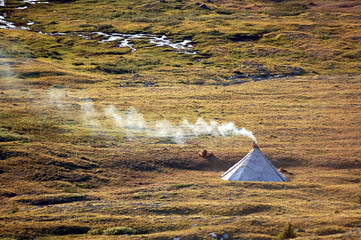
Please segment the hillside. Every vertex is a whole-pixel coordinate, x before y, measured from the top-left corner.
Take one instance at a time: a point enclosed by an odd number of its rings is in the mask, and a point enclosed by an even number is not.
[[[7,0],[0,3],[0,239],[209,239],[214,236],[232,239],[275,239],[289,222],[293,225],[298,239],[359,239],[361,235],[360,210],[361,120],[361,1],[231,0],[186,1],[182,0],[52,0],[48,2]],[[257,141],[262,151],[276,167],[286,168],[291,174],[286,175],[291,181],[283,183],[227,182],[218,177],[252,149],[253,141]],[[215,157],[202,159],[197,153],[205,149],[214,153]]]

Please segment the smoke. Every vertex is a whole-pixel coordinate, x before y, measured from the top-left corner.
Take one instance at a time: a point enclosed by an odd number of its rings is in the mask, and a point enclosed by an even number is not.
[[[135,108],[130,108],[130,110],[124,113],[122,113],[116,109],[112,104],[111,106],[105,109],[104,111],[106,116],[113,119],[117,128],[123,130],[128,137],[131,137],[138,133],[142,131],[148,131],[149,129],[144,119],[143,115],[138,112]]]
[[[65,104],[63,100],[63,97],[67,96],[66,95],[63,89],[52,88],[49,92],[48,95],[48,99],[50,103],[56,105],[59,110],[65,110]]]
[[[189,139],[201,136],[217,136],[221,137],[234,136],[245,136],[257,143],[255,136],[249,131],[244,128],[238,128],[233,122],[223,123],[219,123],[214,120],[206,121],[200,117],[195,123],[190,123],[186,118],[178,123],[173,123],[167,120],[159,120],[155,121],[145,120],[144,115],[132,107],[126,111],[120,111],[112,105],[103,109],[103,113],[96,110],[94,102],[89,98],[84,98],[80,102],[80,114],[84,127],[87,127],[98,133],[100,129],[106,134],[110,122],[112,122],[111,126],[124,133],[129,138],[138,137],[138,136],[151,138],[166,139],[172,141],[182,147]],[[63,99],[68,97],[68,92],[63,89],[53,88],[49,90],[46,101],[47,105],[56,107],[63,117],[70,116],[65,112],[70,110]],[[99,120],[101,119],[106,120],[105,122]]]
[[[19,76],[18,78],[16,70],[13,66],[17,64],[17,60],[14,59],[11,55],[11,51],[4,49],[0,49],[0,87],[8,91],[9,96],[14,100],[19,98],[26,99],[33,99],[34,97],[32,90],[28,82],[24,81]],[[13,43],[12,47],[16,48],[17,45]]]
[[[6,88],[10,89],[14,87],[14,85],[18,85],[16,84],[14,84],[14,73],[11,66],[11,62],[7,57],[5,53],[0,49],[0,78],[5,79]]]
[[[98,120],[98,113],[94,107],[94,104],[92,100],[91,99],[87,99],[87,100],[81,103],[81,109],[83,113],[83,123],[88,126],[92,128],[100,128],[101,126],[100,122]]]
[[[188,138],[198,137],[202,135],[219,136],[225,137],[233,135],[237,136],[239,135],[248,137],[257,143],[255,136],[249,131],[244,128],[237,128],[235,124],[232,122],[221,124],[213,120],[207,122],[200,117],[193,125],[186,118],[180,123],[176,125],[166,120],[157,121],[155,122],[145,121],[143,115],[133,108],[125,112],[119,112],[113,105],[104,110],[106,115],[114,120],[115,126],[125,132],[127,136],[133,136],[136,134],[142,134],[142,135],[154,138],[169,138],[179,145],[184,145]]]

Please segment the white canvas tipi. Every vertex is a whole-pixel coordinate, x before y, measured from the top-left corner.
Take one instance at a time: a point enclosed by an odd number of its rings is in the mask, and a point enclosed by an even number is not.
[[[272,164],[259,149],[256,145],[247,155],[234,165],[221,176],[222,180],[237,181],[252,181],[275,182],[284,182],[289,180],[272,165]]]

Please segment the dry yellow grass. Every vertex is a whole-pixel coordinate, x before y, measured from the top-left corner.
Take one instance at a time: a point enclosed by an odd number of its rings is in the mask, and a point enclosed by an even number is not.
[[[1,143],[3,156],[2,165],[2,236],[17,237],[57,234],[57,238],[68,239],[110,239],[101,235],[60,235],[72,233],[84,233],[90,229],[104,229],[117,226],[133,227],[139,234],[121,238],[138,239],[144,237],[151,239],[167,239],[175,237],[190,239],[207,237],[212,231],[218,235],[226,233],[235,239],[273,239],[288,221],[295,226],[301,239],[358,238],[360,211],[355,196],[359,190],[359,137],[360,123],[358,111],[360,103],[360,80],[358,76],[322,77],[299,77],[247,83],[235,86],[217,87],[180,86],[151,88],[120,88],[111,82],[95,85],[88,85],[86,89],[53,89],[61,97],[50,99],[48,91],[31,89],[24,92],[22,82],[14,89],[3,88],[2,100],[3,128],[10,132],[26,133],[29,139]],[[234,121],[238,127],[245,127],[255,134],[263,151],[277,167],[285,167],[294,174],[287,183],[231,183],[219,179],[220,174],[247,153],[253,145],[249,139],[241,136],[224,138],[207,136],[191,139],[183,148],[167,140],[138,136],[128,140],[122,131],[112,125],[112,120],[104,116],[103,109],[111,104],[121,111],[134,107],[140,111],[148,122],[165,118],[176,124],[185,117],[194,122],[199,117],[209,120],[214,119],[220,122]],[[83,122],[83,113],[80,106],[85,99],[92,99],[98,115],[99,128],[90,127]],[[214,151],[218,159],[216,163],[198,157],[197,152],[203,149]],[[51,196],[61,199],[59,204],[46,203],[39,208],[30,204],[39,201],[35,193],[44,201]],[[61,203],[63,198],[68,199],[78,195],[78,200]],[[18,211],[14,211],[13,201],[18,201]],[[178,168],[188,168],[192,170],[182,170]]]
[[[209,1],[207,10],[195,1],[78,1],[73,3],[34,5],[26,11],[13,10],[10,20],[20,24],[24,18],[36,21],[32,31],[0,30],[0,238],[17,239],[209,239],[213,233],[220,237],[226,234],[232,239],[275,239],[288,222],[293,225],[299,239],[361,239],[360,187],[361,125],[360,115],[361,95],[359,24],[359,1],[344,2],[317,0],[300,4],[295,1]],[[262,151],[276,167],[282,167],[293,173],[285,183],[229,182],[219,179],[221,174],[251,150],[253,141],[243,136],[203,136],[187,139],[182,147],[175,144],[174,137],[154,137],[145,129],[155,127],[157,122],[167,120],[168,124],[179,125],[185,118],[193,125],[199,118],[220,123],[234,122],[236,126],[253,132]],[[183,55],[169,48],[156,47],[145,40],[134,40],[137,51],[131,54],[129,48],[114,48],[115,43],[98,44],[99,36],[92,40],[71,36],[47,36],[36,31],[54,32],[79,31],[114,31],[128,33],[142,32],[168,36],[177,41],[191,38],[198,55]],[[117,126],[109,110],[125,117],[133,107],[147,126],[131,130]],[[104,235],[104,231],[116,227],[131,227],[136,234],[118,236]],[[197,156],[204,149],[213,152],[216,158],[207,159]],[[232,78],[239,76],[246,81],[235,83]],[[19,3],[8,0],[11,6]]]

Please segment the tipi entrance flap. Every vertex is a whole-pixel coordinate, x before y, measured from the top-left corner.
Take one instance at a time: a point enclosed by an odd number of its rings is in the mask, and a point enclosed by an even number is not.
[[[288,180],[283,174],[279,172],[265,156],[256,146],[243,158],[224,173],[221,177],[223,180],[236,181],[255,181],[278,182],[283,182]]]

